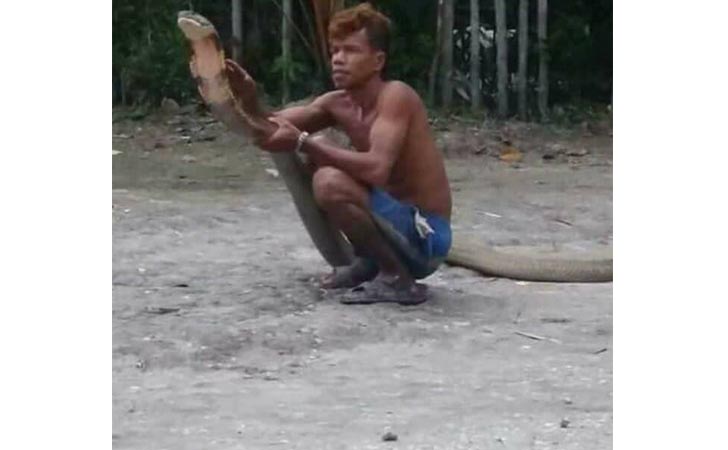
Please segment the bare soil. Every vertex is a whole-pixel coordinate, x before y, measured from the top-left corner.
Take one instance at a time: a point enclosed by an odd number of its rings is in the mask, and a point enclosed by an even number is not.
[[[425,280],[432,294],[425,304],[413,307],[390,305],[346,306],[320,294],[311,281],[329,270],[306,235],[288,195],[269,158],[204,115],[184,110],[139,121],[117,120],[113,127],[113,447],[120,449],[607,449],[612,447],[612,284],[531,283],[484,277],[472,271],[446,266]],[[434,121],[440,146],[445,152],[454,194],[454,231],[476,233],[488,242],[521,251],[603,252],[612,242],[612,139],[590,126],[561,129],[519,123],[491,124],[450,118]],[[523,160],[513,163],[497,158],[508,145],[521,151]]]

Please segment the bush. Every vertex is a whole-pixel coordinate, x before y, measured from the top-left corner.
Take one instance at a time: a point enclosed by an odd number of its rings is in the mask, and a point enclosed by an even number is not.
[[[134,105],[152,104],[157,105],[162,98],[167,97],[183,102],[195,95],[196,89],[189,73],[187,44],[176,24],[176,11],[188,8],[190,2],[178,0],[158,0],[154,2],[139,0],[115,0],[112,8],[113,60],[112,67],[116,101]]]

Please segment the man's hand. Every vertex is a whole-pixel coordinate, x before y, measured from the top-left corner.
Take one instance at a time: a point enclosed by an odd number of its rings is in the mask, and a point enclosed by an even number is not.
[[[278,127],[274,133],[268,138],[257,141],[256,144],[261,148],[270,152],[281,152],[292,151],[295,149],[298,139],[302,132],[289,121],[280,117],[271,116],[267,119],[278,126]]]

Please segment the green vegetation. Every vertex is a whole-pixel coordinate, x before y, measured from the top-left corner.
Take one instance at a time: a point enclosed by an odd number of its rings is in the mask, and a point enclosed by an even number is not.
[[[207,17],[216,25],[227,52],[231,55],[231,2],[217,0],[113,0],[113,90],[115,103],[140,107],[157,106],[163,97],[171,98],[183,104],[197,98],[196,88],[189,74],[187,45],[176,25],[176,14],[179,10],[192,9]],[[564,113],[556,121],[583,116],[578,112],[601,111],[611,102],[612,68],[612,3],[607,0],[552,0],[549,5],[548,23],[549,75],[549,104]],[[275,105],[280,100],[282,72],[288,72],[292,98],[297,99],[321,92],[328,87],[327,76],[311,50],[317,41],[313,27],[313,10],[308,0],[294,0],[293,15],[296,31],[292,33],[292,62],[285,64],[281,57],[281,0],[243,0],[243,64],[261,86],[268,103]],[[408,82],[426,99],[430,69],[436,50],[437,0],[380,0],[371,2],[393,19],[395,26],[387,77]],[[454,108],[466,107],[469,89],[469,1],[456,0],[453,35],[454,69]],[[492,39],[495,18],[493,0],[480,0],[481,33],[481,90],[483,109],[490,111],[495,110],[496,88],[495,50]],[[518,59],[517,46],[518,1],[507,1],[509,72],[514,74],[508,86],[511,91],[511,114],[516,112],[515,78]],[[529,109],[535,112],[538,59],[536,40],[536,0],[531,0],[529,6],[529,63],[528,67]],[[346,6],[359,2],[346,0]]]

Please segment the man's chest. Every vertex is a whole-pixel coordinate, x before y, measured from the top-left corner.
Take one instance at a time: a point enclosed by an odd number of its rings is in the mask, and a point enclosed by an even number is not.
[[[376,118],[377,112],[373,111],[364,115],[359,107],[352,105],[340,105],[331,110],[333,116],[337,127],[349,137],[352,145],[359,151],[368,151],[370,144],[370,134],[372,126]]]

